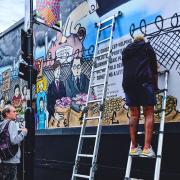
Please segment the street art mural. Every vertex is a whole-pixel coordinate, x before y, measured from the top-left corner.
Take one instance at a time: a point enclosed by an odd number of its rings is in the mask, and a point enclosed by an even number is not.
[[[88,89],[91,70],[97,30],[96,23],[109,17],[120,11],[123,14],[116,19],[111,57],[109,69],[109,79],[107,95],[107,99],[105,104],[103,125],[120,124],[128,124],[129,112],[125,102],[124,95],[121,85],[122,81],[122,74],[123,70],[121,58],[122,50],[133,40],[133,36],[140,34],[144,35],[147,41],[149,41],[156,51],[160,69],[168,69],[177,75],[170,76],[169,86],[170,85],[167,108],[166,117],[167,121],[174,121],[179,120],[179,111],[180,107],[178,99],[180,98],[177,90],[171,89],[171,82],[179,82],[178,61],[178,33],[179,21],[178,9],[174,8],[169,12],[168,6],[164,7],[162,2],[158,3],[154,1],[150,2],[138,1],[126,1],[107,3],[102,3],[102,1],[79,1],[71,4],[61,0],[61,7],[64,7],[61,17],[62,25],[59,31],[55,33],[54,38],[48,45],[44,45],[44,54],[38,55],[46,57],[44,64],[52,64],[47,68],[44,67],[44,73],[49,82],[49,87],[46,94],[48,95],[52,92],[60,92],[59,95],[51,95],[47,108],[49,115],[48,119],[49,127],[67,127],[80,126],[82,118],[82,111],[85,105]],[[99,106],[96,102],[89,105],[88,117],[97,116],[99,112]],[[102,86],[91,90],[91,95],[92,99],[99,99],[102,95]],[[93,83],[98,83],[103,81],[105,71],[101,70],[94,74]],[[106,54],[96,58],[96,68],[103,66],[107,60]],[[108,51],[108,44],[102,44],[99,48],[98,54]],[[162,95],[157,95],[158,102],[156,108],[161,109]],[[102,39],[108,37],[110,32],[108,30],[100,35]],[[52,65],[57,63],[59,60],[59,75],[56,75],[56,68]],[[88,125],[96,125],[97,121],[92,120],[88,121]],[[156,110],[155,117],[158,123],[160,115]],[[163,78],[159,78],[159,86],[163,87]],[[169,47],[164,48],[163,44]],[[147,12],[143,11],[147,8]]]
[[[179,59],[180,48],[179,44],[180,18],[179,10],[180,4],[178,0],[173,1],[174,7],[167,0],[158,2],[154,0],[149,2],[142,0],[135,0],[131,1],[125,0],[121,1],[81,0],[74,1],[70,0],[60,0],[61,11],[60,28],[54,29],[41,24],[34,24],[34,65],[39,72],[37,80],[35,93],[36,103],[36,128],[38,129],[71,127],[80,126],[82,122],[83,110],[86,104],[88,90],[95,46],[97,30],[95,23],[99,22],[119,12],[123,13],[116,18],[113,36],[113,42],[110,61],[106,103],[104,106],[103,125],[128,124],[129,112],[126,104],[122,87],[122,75],[123,71],[121,53],[126,46],[133,41],[133,37],[140,34],[145,36],[147,42],[148,40],[155,50],[159,65],[159,70],[163,70],[167,69],[170,71],[168,95],[166,114],[166,122],[171,122],[180,121],[180,85],[180,57]],[[19,116],[21,118],[26,106],[26,95],[27,87],[25,83],[17,77],[18,63],[20,59],[20,46],[16,44],[20,43],[20,27],[13,30],[13,37],[11,32],[0,39],[0,70],[1,74],[0,78],[1,84],[0,109],[2,109],[5,103],[9,100],[18,108]],[[98,51],[99,56],[96,59],[95,68],[103,67],[107,61],[107,55],[102,53],[108,52],[108,44],[105,43],[99,46]],[[88,110],[88,117],[96,117],[99,113],[99,103],[90,103]],[[102,87],[91,88],[91,99],[98,99],[102,97]],[[100,70],[94,74],[93,83],[98,83],[103,81],[105,72],[106,71]],[[155,108],[157,110],[161,109],[162,103],[162,96],[157,94],[157,104]],[[107,30],[100,34],[100,39],[106,39],[111,31]],[[97,121],[93,120],[88,120],[88,126],[97,125]],[[163,77],[159,77],[159,88],[163,88]],[[160,118],[160,112],[156,110],[155,117],[157,123]],[[4,47],[9,43],[14,47]],[[145,122],[141,116],[141,123]]]
[[[18,70],[19,62],[21,58],[20,49],[20,44],[21,38],[20,40],[22,24],[18,26],[18,27],[1,37],[0,38],[0,110],[1,112],[5,105],[10,103],[16,107],[18,114],[18,116],[16,122],[18,128],[20,128],[25,125],[24,124],[24,114],[26,107],[27,84],[23,81],[18,78]]]

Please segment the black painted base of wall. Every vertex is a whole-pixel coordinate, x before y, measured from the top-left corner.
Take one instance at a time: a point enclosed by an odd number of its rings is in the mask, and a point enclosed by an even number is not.
[[[36,137],[36,145],[35,176],[35,180],[71,180],[72,170],[73,166],[78,142],[80,128],[73,128],[71,129],[62,129],[46,131],[38,131]],[[129,146],[130,141],[128,131],[128,126],[114,126],[112,127],[103,127],[99,151],[98,158],[98,162],[95,180],[123,180],[124,178],[128,154]],[[166,124],[165,129],[163,152],[162,164],[161,169],[161,180],[180,180],[180,170],[179,166],[180,158],[180,147],[179,143],[180,137],[180,123],[174,123],[172,124]],[[154,166],[155,160],[149,159],[141,159],[137,158],[133,160],[132,174],[131,172],[132,177],[148,180],[152,180],[154,172]],[[90,163],[88,161],[84,161],[80,166],[82,173],[86,173],[89,168]],[[155,151],[157,147],[157,135],[154,135],[153,140],[153,147]],[[138,137],[139,144],[143,145],[143,135]],[[93,148],[92,142],[88,143],[86,147],[88,150]],[[93,127],[88,129],[89,133],[92,133],[96,129]]]

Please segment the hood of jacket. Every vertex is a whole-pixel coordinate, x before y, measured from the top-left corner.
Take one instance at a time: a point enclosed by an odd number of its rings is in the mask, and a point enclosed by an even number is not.
[[[141,52],[145,50],[146,46],[147,43],[145,41],[141,40],[138,41],[135,41],[127,46],[124,50],[123,53],[124,58],[127,59],[131,59],[131,57],[133,57],[135,55],[143,53]]]
[[[1,120],[0,123],[0,132],[2,132],[2,131],[5,126],[5,124],[9,121],[7,120]]]

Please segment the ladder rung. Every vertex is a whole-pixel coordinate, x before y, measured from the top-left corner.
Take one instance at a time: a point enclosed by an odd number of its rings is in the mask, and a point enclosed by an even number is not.
[[[111,20],[114,20],[112,19],[116,16],[112,16],[104,20],[97,24],[100,25],[101,25]]]
[[[89,179],[90,177],[90,176],[79,174],[74,174],[75,177],[79,177]]]
[[[97,24],[98,26],[107,22],[114,19],[115,18],[122,15],[122,12],[120,11],[115,14],[115,15],[108,18],[104,20]]]
[[[139,179],[135,178],[128,178],[126,176],[124,180],[143,180],[145,179],[141,179],[137,178]]]
[[[107,39],[104,39],[98,42],[98,44],[100,44],[110,40],[110,38],[105,38]]]
[[[137,133],[138,135],[145,134],[145,132],[143,131],[138,131]],[[156,131],[153,131],[153,134],[158,134],[160,132]]]
[[[90,120],[99,119],[101,117],[99,116],[95,117],[86,117],[85,120]]]
[[[78,154],[79,157],[86,157],[93,158],[93,155],[87,154]]]
[[[108,54],[108,50],[107,52],[101,53],[96,55],[95,58]]]
[[[158,74],[161,75],[167,73],[165,72],[169,73],[169,70],[166,70],[162,71],[158,71]]]
[[[136,133],[139,135],[144,134],[146,133],[144,131],[140,131]]]
[[[110,27],[112,27],[112,23],[102,28],[100,28],[100,31],[102,31]]]
[[[138,158],[143,158],[154,159],[158,158],[156,156],[150,157],[142,155],[130,155],[130,154],[128,155],[135,159]]]
[[[87,102],[90,103],[100,102],[104,99],[95,99],[97,100],[91,100]]]
[[[92,87],[104,85],[104,83],[97,83],[95,84],[89,86]]]
[[[83,135],[80,137],[85,138],[96,138],[98,136],[96,135]]]
[[[156,156],[150,157],[142,155],[138,155],[140,156],[135,156],[141,158],[156,159]]]
[[[95,72],[108,68],[106,67],[102,66],[104,67],[100,67],[93,70],[93,72]]]
[[[160,89],[155,93],[157,94],[164,93],[164,92],[169,90],[166,89]]]
[[[166,110],[164,109],[158,109],[160,110],[155,110],[154,113],[160,113]]]

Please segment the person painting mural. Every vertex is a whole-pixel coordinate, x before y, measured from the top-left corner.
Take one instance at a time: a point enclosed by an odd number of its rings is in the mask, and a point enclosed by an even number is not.
[[[158,77],[157,72],[157,62],[156,55],[150,43],[146,43],[143,36],[136,36],[133,43],[129,44],[122,52],[122,61],[124,69],[123,72],[123,80],[122,84],[125,94],[126,99],[126,103],[129,107],[130,111],[130,119],[129,126],[131,140],[132,144],[130,152],[130,155],[139,155],[147,157],[151,157],[156,156],[154,152],[151,145],[152,137],[154,122],[154,106],[156,103],[156,98],[155,93],[158,88],[157,77]],[[137,126],[139,122],[140,112],[140,106],[142,106],[145,119],[145,122],[144,126],[145,130],[145,138],[143,151],[136,141],[137,130]]]

